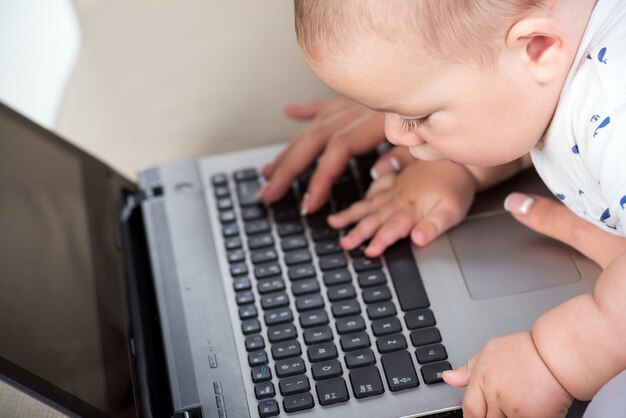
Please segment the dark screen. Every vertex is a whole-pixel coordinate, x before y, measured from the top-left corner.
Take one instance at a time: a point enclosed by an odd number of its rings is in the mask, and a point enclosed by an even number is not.
[[[4,374],[19,374],[12,379],[30,379],[55,389],[50,391],[64,398],[56,400],[89,404],[75,407],[76,411],[91,412],[90,407],[110,415],[121,415],[132,409],[132,392],[130,382],[130,368],[126,337],[128,318],[124,294],[122,261],[114,246],[116,200],[103,166],[54,138],[45,138],[47,133],[0,106],[0,353]]]

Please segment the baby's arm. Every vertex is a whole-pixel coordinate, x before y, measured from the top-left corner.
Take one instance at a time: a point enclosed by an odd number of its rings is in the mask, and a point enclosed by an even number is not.
[[[343,228],[354,223],[358,224],[341,240],[341,245],[347,249],[355,248],[363,242],[373,237],[366,251],[367,256],[374,257],[380,255],[385,249],[399,239],[410,235],[413,242],[417,245],[426,245],[447,230],[460,222],[465,216],[473,200],[476,191],[484,190],[512,176],[530,165],[530,158],[523,157],[510,163],[495,167],[483,168],[456,164],[449,161],[430,162],[424,161],[415,161],[409,165],[396,177],[392,173],[383,176],[373,183],[365,199],[345,210],[328,218],[328,222],[332,227]]]

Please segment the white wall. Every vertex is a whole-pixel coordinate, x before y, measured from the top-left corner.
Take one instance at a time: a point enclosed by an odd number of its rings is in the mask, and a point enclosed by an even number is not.
[[[70,0],[0,0],[0,100],[45,126],[53,127],[59,105],[62,98],[66,80],[71,72],[80,46],[80,32],[73,6]]]

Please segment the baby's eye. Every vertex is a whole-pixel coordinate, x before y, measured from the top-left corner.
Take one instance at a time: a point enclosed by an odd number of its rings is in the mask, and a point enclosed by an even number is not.
[[[402,118],[402,128],[406,131],[412,131],[418,128],[427,121],[430,116],[431,115],[428,115],[423,117],[410,119]]]

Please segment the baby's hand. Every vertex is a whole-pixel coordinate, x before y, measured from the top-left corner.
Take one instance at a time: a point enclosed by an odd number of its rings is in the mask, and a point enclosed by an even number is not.
[[[417,245],[423,246],[462,220],[465,216],[471,204],[476,191],[476,183],[474,177],[464,166],[447,161],[430,162],[422,161],[414,161],[399,174],[389,173],[382,176],[372,184],[364,200],[357,202],[347,209],[329,217],[328,222],[333,228],[343,228],[356,222],[359,223],[340,241],[343,248],[351,250],[373,236],[364,253],[370,257],[377,257],[396,241],[410,234],[413,242]]]
[[[459,387],[467,386],[462,404],[464,417],[469,418],[482,417],[522,417],[545,418],[565,417],[573,399],[555,378],[545,364],[536,349],[530,332],[523,332],[489,340],[480,352],[469,360],[466,365],[453,371],[444,372],[443,377],[448,384]]]

